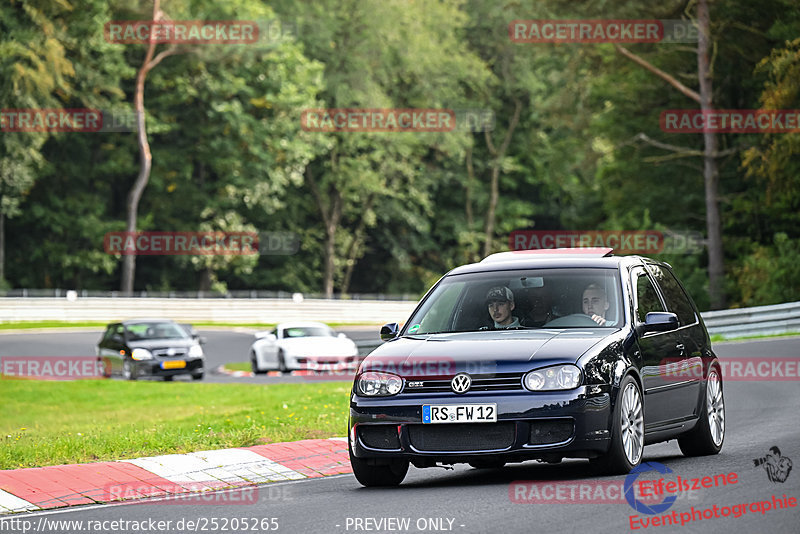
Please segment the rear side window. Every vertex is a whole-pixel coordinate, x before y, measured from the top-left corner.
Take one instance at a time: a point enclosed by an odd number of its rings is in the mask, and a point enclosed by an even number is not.
[[[677,281],[673,274],[668,269],[655,265],[648,265],[648,269],[656,280],[661,289],[669,311],[675,313],[678,317],[681,326],[692,324],[696,322],[696,317],[692,305],[684,291]]]
[[[650,312],[661,312],[665,311],[654,286],[647,275],[643,270],[637,270],[636,277],[637,309],[637,318],[639,322],[644,323],[646,314]]]

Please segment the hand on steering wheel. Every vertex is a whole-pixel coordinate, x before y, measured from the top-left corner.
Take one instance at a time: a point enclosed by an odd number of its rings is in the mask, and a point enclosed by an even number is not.
[[[593,314],[589,317],[594,321],[600,326],[604,326],[607,320],[597,314]]]

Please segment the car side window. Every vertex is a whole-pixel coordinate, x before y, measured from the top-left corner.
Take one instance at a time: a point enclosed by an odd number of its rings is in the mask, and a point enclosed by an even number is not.
[[[637,301],[637,318],[640,323],[645,323],[646,313],[653,312],[661,312],[665,311],[657,292],[646,272],[642,270],[637,270],[635,277]]]
[[[655,279],[661,289],[669,311],[675,313],[678,317],[681,326],[693,324],[697,319],[692,305],[684,291],[677,281],[673,274],[667,269],[657,265],[649,264],[648,269]]]

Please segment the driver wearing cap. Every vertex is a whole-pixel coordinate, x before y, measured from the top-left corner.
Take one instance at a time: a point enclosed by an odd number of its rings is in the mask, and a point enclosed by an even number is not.
[[[521,326],[518,318],[510,314],[515,307],[513,292],[508,287],[502,286],[497,286],[490,289],[486,296],[486,302],[489,314],[494,322],[494,328],[499,329],[504,329]]]

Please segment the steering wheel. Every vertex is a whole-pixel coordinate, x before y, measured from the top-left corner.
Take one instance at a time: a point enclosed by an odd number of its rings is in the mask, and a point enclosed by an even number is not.
[[[542,328],[554,327],[596,327],[600,326],[589,316],[581,313],[569,315],[552,320],[542,326]]]

